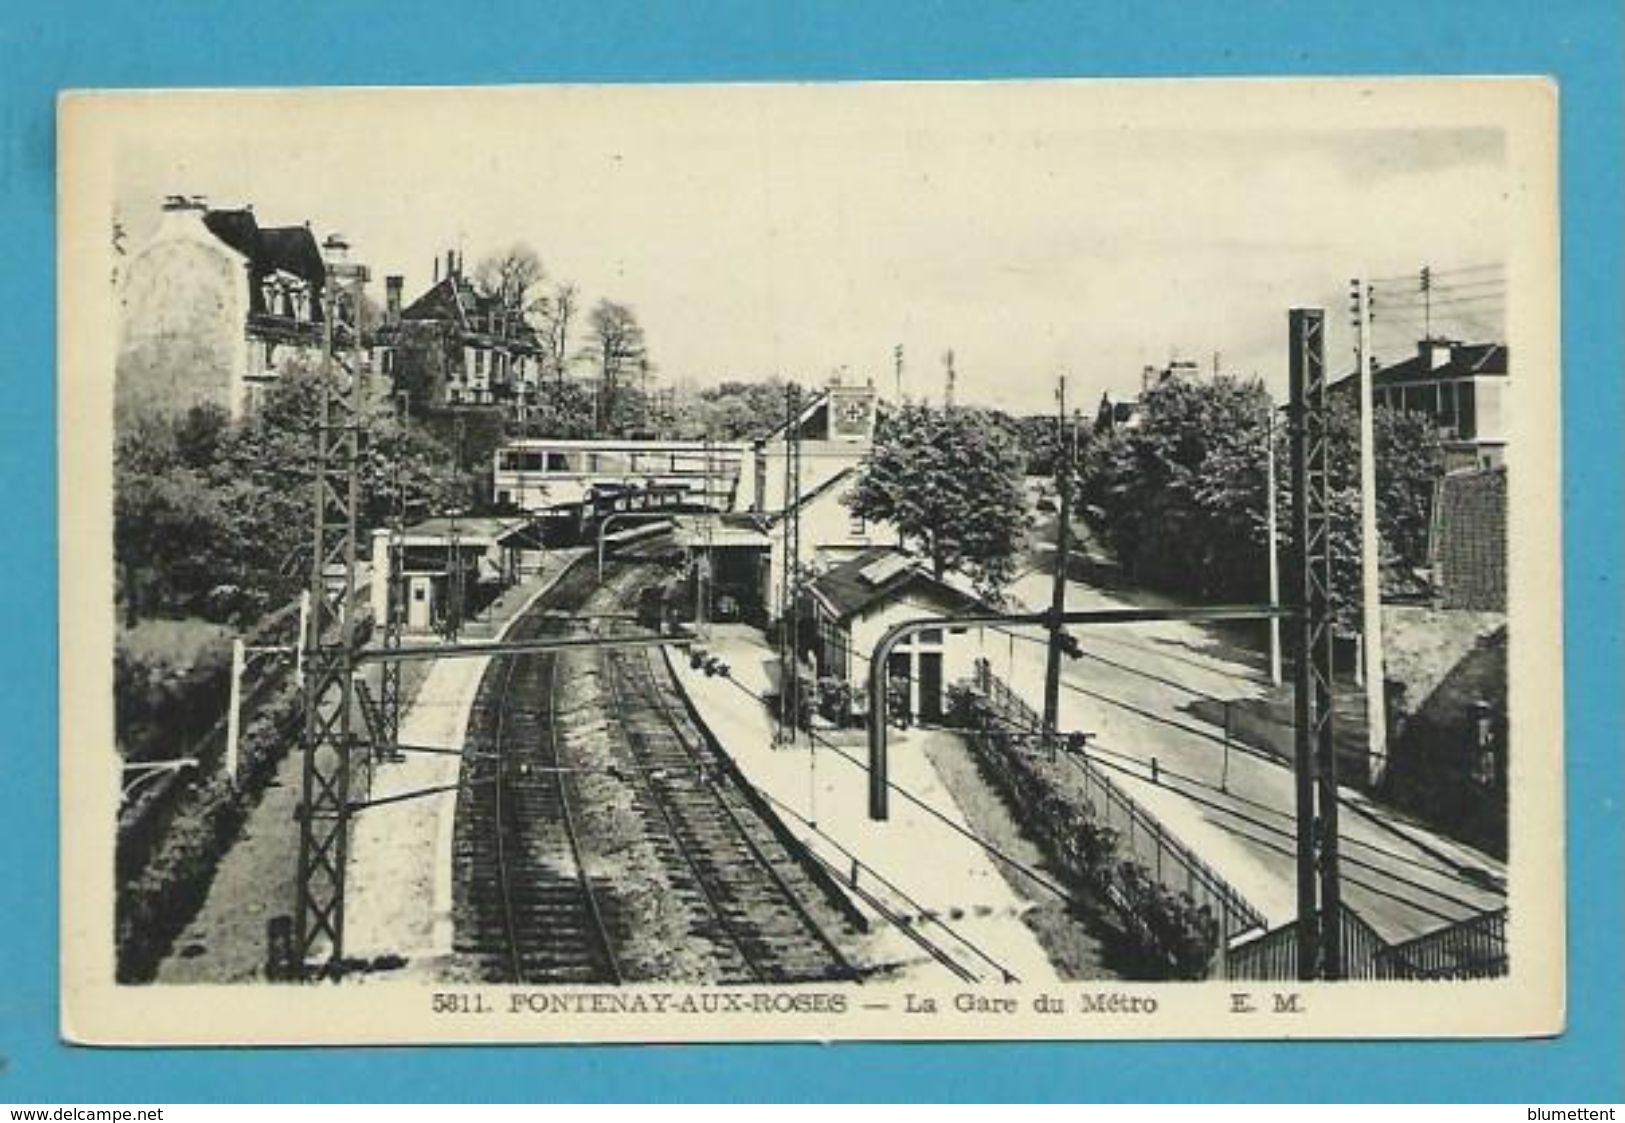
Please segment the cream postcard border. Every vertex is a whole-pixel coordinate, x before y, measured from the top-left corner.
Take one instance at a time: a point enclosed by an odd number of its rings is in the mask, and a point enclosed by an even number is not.
[[[1521,372],[1510,384],[1509,710],[1511,719],[1509,909],[1510,977],[1469,983],[1074,983],[1055,988],[1073,1007],[1064,1017],[1034,1012],[1035,986],[962,990],[1019,999],[1016,1013],[956,1013],[951,989],[930,990],[944,1010],[931,1017],[898,1013],[905,987],[757,988],[622,988],[617,994],[768,994],[766,1011],[675,1015],[508,1012],[513,986],[446,987],[498,1004],[500,1017],[434,1014],[429,984],[375,982],[341,986],[118,986],[113,980],[113,834],[120,782],[112,732],[113,579],[111,549],[113,342],[116,338],[108,242],[118,149],[130,141],[216,127],[227,108],[235,128],[251,129],[258,115],[308,110],[343,128],[401,111],[403,97],[478,107],[490,99],[558,96],[558,88],[77,92],[61,96],[58,121],[59,489],[62,1035],[95,1044],[312,1044],[509,1041],[602,1042],[781,1040],[1525,1036],[1559,1033],[1564,1025],[1565,979],[1558,285],[1557,89],[1540,77],[858,84],[823,87],[864,105],[927,112],[1017,87],[1024,97],[1053,98],[1092,122],[1177,127],[1309,129],[1480,126],[1505,129],[1508,178],[1517,196],[1508,240],[1508,341]],[[569,97],[622,98],[628,112],[647,112],[666,97],[805,97],[807,86],[566,87]],[[779,996],[816,992],[848,994],[846,1014],[772,1010]],[[1139,1013],[1077,1012],[1084,994],[1138,998]],[[1258,1013],[1235,1013],[1237,992],[1248,992]],[[477,129],[478,111],[457,117]]]

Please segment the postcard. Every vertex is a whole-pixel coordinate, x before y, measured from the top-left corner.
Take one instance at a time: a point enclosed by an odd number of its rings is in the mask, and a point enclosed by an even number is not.
[[[1368,78],[69,92],[59,101],[62,1035],[94,1045],[1525,1036],[1560,1033],[1565,1011],[1556,86],[1540,78]]]

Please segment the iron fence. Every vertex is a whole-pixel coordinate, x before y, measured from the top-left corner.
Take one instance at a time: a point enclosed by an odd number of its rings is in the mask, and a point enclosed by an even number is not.
[[[1414,980],[1487,978],[1507,974],[1508,964],[1505,941],[1505,910],[1481,914],[1398,945],[1390,944],[1368,923],[1344,904],[1340,917],[1344,979]],[[1297,923],[1290,922],[1230,949],[1227,976],[1236,979],[1261,980],[1291,980],[1297,978]]]
[[[1502,976],[1509,970],[1505,931],[1507,910],[1503,909],[1485,913],[1444,929],[1383,949],[1376,958],[1379,977],[1414,979],[1462,979]]]
[[[1087,756],[1069,751],[1052,760],[1032,753],[1032,765],[1039,769],[1074,769],[1073,790],[1080,788],[1087,813],[1095,822],[1116,832],[1120,856],[1139,863],[1158,884],[1171,893],[1187,895],[1197,908],[1205,908],[1220,921],[1221,943],[1226,943],[1238,934],[1267,927],[1264,917],[1233,885],[1191,850]],[[1042,728],[1039,715],[992,671],[987,659],[976,661],[974,685],[994,720],[1009,729],[1025,733]],[[1052,776],[1052,784],[1063,778]]]

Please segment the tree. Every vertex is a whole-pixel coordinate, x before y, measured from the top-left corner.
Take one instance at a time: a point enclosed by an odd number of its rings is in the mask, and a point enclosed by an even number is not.
[[[569,344],[571,325],[578,311],[579,291],[573,282],[562,282],[556,286],[539,314],[545,366],[544,375],[550,373],[558,385],[562,387],[569,361]]]
[[[1086,453],[1082,495],[1103,536],[1134,580],[1196,599],[1261,599],[1265,556],[1266,428],[1270,403],[1261,383],[1221,378],[1210,381],[1168,380],[1143,394],[1140,425],[1103,435]]]
[[[922,405],[908,405],[882,419],[873,449],[863,465],[857,484],[845,498],[846,506],[862,518],[891,523],[929,558],[937,578],[951,569],[970,575],[980,594],[996,601],[1013,575],[1015,557],[1025,531],[1021,454],[1008,432],[983,411],[966,408],[941,410]]]
[[[323,377],[311,362],[286,364],[258,411],[234,423],[217,407],[199,406],[180,415],[143,414],[121,422],[115,453],[114,544],[121,602],[128,623],[138,616],[197,616],[216,621],[251,621],[267,608],[286,603],[308,580],[312,441]],[[410,518],[445,505],[452,482],[447,449],[417,421],[403,423],[386,412],[370,420],[361,446],[361,534],[385,522],[393,509],[397,485],[395,457],[401,458],[399,485]]]
[[[625,381],[641,372],[647,356],[643,331],[631,306],[603,299],[593,309],[589,316],[591,339],[582,356],[597,364],[600,382],[598,414],[598,429],[611,432],[625,421],[618,410]]]
[[[531,295],[533,289],[545,279],[545,272],[540,257],[534,249],[522,242],[516,242],[506,250],[483,257],[476,266],[473,279],[476,288],[483,296],[499,298],[506,307],[528,312],[539,311],[538,303]]]
[[[1377,476],[1379,525],[1385,552],[1393,563],[1414,568],[1427,563],[1435,486],[1443,473],[1444,451],[1436,428],[1426,414],[1394,410],[1382,405],[1373,414]]]
[[[1139,425],[1102,435],[1086,449],[1081,474],[1088,516],[1136,581],[1194,600],[1263,600],[1267,559],[1266,461],[1268,412],[1273,407],[1261,384],[1222,377],[1211,381],[1170,380],[1142,394]],[[1437,433],[1426,416],[1398,413],[1379,406],[1375,416],[1379,532],[1390,589],[1405,568],[1425,562],[1433,489],[1443,466]],[[1333,394],[1328,425],[1330,473],[1328,481],[1333,588],[1339,622],[1351,628],[1360,605],[1358,418],[1353,397]],[[1290,452],[1285,425],[1274,426],[1281,557],[1288,560],[1292,551]]]

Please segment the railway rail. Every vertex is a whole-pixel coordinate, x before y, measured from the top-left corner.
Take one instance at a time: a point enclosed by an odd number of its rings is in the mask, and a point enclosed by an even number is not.
[[[714,981],[726,985],[860,979],[861,973],[842,949],[842,917],[825,901],[809,870],[744,795],[684,711],[675,681],[650,648],[504,656],[492,659],[475,698],[455,831],[457,949],[486,980],[563,985],[645,981],[651,967],[623,951],[637,940],[632,903],[616,896],[628,888],[594,874],[594,848],[617,842],[577,831],[578,770],[595,766],[627,783],[642,835],[684,915],[690,952],[704,960]],[[609,583],[594,589],[590,567],[576,566],[514,626],[516,639],[563,633],[573,625],[567,615],[634,599],[652,572],[645,549],[614,563]],[[606,706],[560,708],[561,684],[583,674],[597,674]],[[603,753],[616,764],[603,770]]]
[[[588,873],[574,817],[556,701],[560,656],[546,654],[503,657],[487,672],[475,704],[475,745],[486,751],[470,759],[459,809],[455,857],[463,877],[457,951],[474,956],[492,981],[535,983],[621,983],[608,906]],[[526,638],[535,638],[552,624],[534,616],[515,625]]]
[[[727,981],[777,983],[857,978],[859,974],[808,905],[821,891],[733,786],[734,782],[683,713],[669,672],[647,648],[634,652],[612,652],[600,656],[637,774],[676,855],[693,875],[687,895],[714,917],[713,931],[731,961]]]

